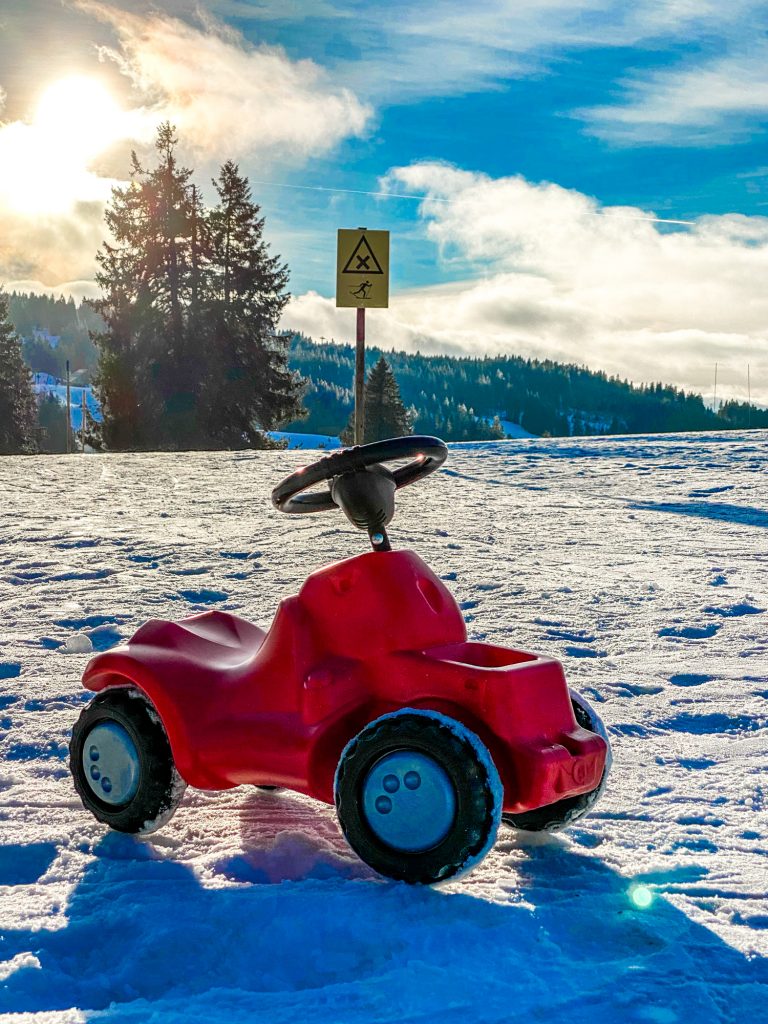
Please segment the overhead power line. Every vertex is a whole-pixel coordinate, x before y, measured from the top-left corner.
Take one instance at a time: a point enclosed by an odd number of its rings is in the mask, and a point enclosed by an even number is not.
[[[433,202],[451,205],[457,203],[456,199],[440,197],[379,191],[354,189],[289,183],[255,179],[248,179],[254,184],[289,189],[330,193],[338,193],[382,198],[410,200],[422,202]],[[695,226],[696,221],[668,218],[662,218],[651,215],[638,215],[611,213],[611,218],[685,226]],[[585,211],[588,216],[604,216],[606,211]]]

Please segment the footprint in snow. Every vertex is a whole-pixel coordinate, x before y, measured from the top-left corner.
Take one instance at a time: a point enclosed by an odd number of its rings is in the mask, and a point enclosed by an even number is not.
[[[79,618],[66,618],[54,620],[55,625],[65,628],[80,630],[102,626],[106,624],[114,624],[118,622],[118,617],[107,615],[91,615]]]
[[[721,493],[733,490],[733,485],[724,485],[722,486],[716,486],[709,488],[696,489],[689,492],[689,497],[705,497],[714,494]]]
[[[703,837],[692,837],[680,839],[672,844],[671,853],[681,849],[695,853],[714,853],[718,851],[719,847],[714,843]]]
[[[121,633],[117,630],[108,626],[104,626],[93,630],[89,635],[92,645],[94,651],[101,652],[108,650],[120,643],[123,638]]]
[[[622,681],[605,684],[617,697],[627,697],[631,698],[639,696],[654,695],[661,693],[664,689],[661,685],[646,683],[633,683]]]
[[[578,644],[590,644],[594,642],[596,638],[589,634],[578,631],[571,631],[563,629],[549,628],[547,631],[547,636],[554,639],[561,639]]]
[[[754,605],[746,601],[724,607],[710,606],[703,609],[706,612],[724,617],[738,617],[765,613],[766,609]]]
[[[657,635],[661,637],[670,637],[690,639],[704,639],[713,637],[722,626],[718,623],[713,623],[701,626],[672,626],[663,628],[657,631]]]
[[[57,854],[56,843],[41,842],[29,844],[12,844],[0,846],[0,885],[10,886],[34,884],[50,867]]]
[[[711,675],[696,673],[680,673],[669,676],[669,681],[672,685],[685,687],[692,686],[698,686],[706,683],[712,681],[715,677]]]
[[[590,648],[584,648],[576,646],[565,646],[565,654],[571,657],[580,658],[602,658],[607,656],[607,652]]]
[[[721,734],[730,735],[757,731],[764,727],[766,723],[747,715],[730,715],[726,713],[717,712],[698,714],[690,712],[682,712],[660,723],[664,727],[674,731],[698,735]]]
[[[92,570],[72,570],[66,571],[50,576],[51,581],[83,581],[104,579],[114,574],[117,570],[110,568],[103,568]]]
[[[24,706],[24,710],[35,712],[55,710],[53,711],[63,710],[79,706],[91,699],[92,695],[89,691],[84,691],[76,694],[32,699],[27,700]]]
[[[15,662],[0,662],[0,679],[16,678],[20,675],[21,669],[21,663],[13,661]]]
[[[192,604],[208,604],[226,601],[230,597],[227,592],[205,589],[198,590],[181,590],[177,593],[180,597]]]
[[[11,746],[5,754],[5,760],[10,761],[37,761],[54,759],[64,761],[69,755],[67,743],[51,740],[42,745],[31,743],[20,742]]]
[[[715,766],[717,762],[707,758],[684,758],[682,757],[678,759],[678,764],[687,770],[703,770]]]
[[[3,581],[15,586],[33,583],[45,578],[47,574],[44,572],[32,570],[26,571],[15,571],[3,577]]]

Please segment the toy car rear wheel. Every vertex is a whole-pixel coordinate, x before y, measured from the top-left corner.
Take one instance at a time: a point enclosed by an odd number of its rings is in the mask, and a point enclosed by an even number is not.
[[[150,703],[138,690],[126,686],[102,691],[85,707],[73,729],[70,745],[70,768],[76,789],[85,807],[100,821],[121,832],[147,834],[155,831],[168,821],[176,810],[186,787],[175,767],[168,739],[159,717]]]
[[[456,876],[480,862],[494,843],[501,816],[502,787],[490,754],[478,737],[458,722],[434,712],[406,709],[370,722],[348,745],[340,757],[335,784],[335,800],[342,832],[357,854],[380,874],[410,883],[432,884]]]
[[[506,813],[502,816],[504,823],[520,830],[534,832],[554,832],[562,830],[587,814],[601,796],[605,788],[612,763],[612,757],[610,740],[604,724],[597,713],[586,700],[578,693],[571,691],[571,702],[577,722],[581,727],[598,734],[605,740],[608,750],[604,769],[598,786],[586,793],[564,799],[548,805],[518,814]]]

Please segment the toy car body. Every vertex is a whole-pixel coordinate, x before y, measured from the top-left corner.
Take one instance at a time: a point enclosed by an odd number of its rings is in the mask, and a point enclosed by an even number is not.
[[[210,611],[177,622],[150,620],[125,645],[96,656],[87,667],[83,682],[93,692],[112,686],[134,686],[146,694],[163,721],[178,772],[190,786],[216,790],[246,784],[287,787],[333,804],[333,780],[343,747],[369,722],[403,707],[433,710],[463,723],[484,741],[494,760],[504,788],[503,811],[519,813],[597,788],[607,759],[604,739],[577,724],[561,663],[528,652],[467,640],[465,622],[452,594],[416,553],[407,551],[365,553],[311,574],[297,596],[283,599],[268,633],[232,614]]]

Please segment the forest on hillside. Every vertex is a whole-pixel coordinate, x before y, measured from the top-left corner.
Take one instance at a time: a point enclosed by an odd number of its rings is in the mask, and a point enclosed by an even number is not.
[[[85,303],[76,303],[73,298],[53,297],[42,295],[12,292],[8,297],[10,319],[22,341],[22,349],[25,360],[33,371],[47,373],[58,378],[63,378],[68,360],[72,371],[89,380],[97,364],[97,351],[89,333],[102,327],[101,318]]]
[[[384,351],[372,346],[365,351],[367,371],[384,355],[394,372],[404,404],[410,409],[416,432],[436,434],[448,440],[482,439],[499,435],[494,417],[512,421],[533,434],[559,436],[617,433],[646,433],[768,427],[768,410],[728,401],[715,412],[705,406],[701,395],[660,383],[639,385],[581,366],[509,356],[460,357]],[[292,337],[289,364],[310,382],[303,400],[309,416],[287,428],[335,435],[347,420],[353,403],[354,346],[319,342],[299,334]]]
[[[559,436],[616,433],[643,433],[768,427],[768,410],[726,400],[715,412],[705,406],[701,396],[660,383],[638,385],[581,366],[509,356],[466,357],[436,356],[390,351],[370,346],[365,354],[368,372],[383,354],[394,372],[404,404],[410,410],[416,432],[437,434],[448,440],[478,440],[501,436],[495,417],[518,423],[531,434]],[[12,293],[9,297],[10,318],[22,339],[23,354],[31,369],[62,377],[66,358],[86,381],[97,362],[97,352],[88,334],[101,328],[100,317],[86,305],[60,298]],[[316,341],[299,333],[291,337],[288,365],[305,379],[304,405],[308,415],[282,425],[286,429],[337,436],[348,421],[353,405],[354,346]]]

